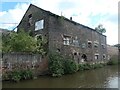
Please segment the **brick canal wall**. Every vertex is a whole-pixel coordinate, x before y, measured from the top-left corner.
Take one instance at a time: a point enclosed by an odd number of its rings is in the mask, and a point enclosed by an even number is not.
[[[47,58],[42,57],[40,54],[36,54],[24,53],[3,53],[2,56],[2,70],[3,74],[5,72],[11,71],[17,69],[31,69],[35,71],[34,73],[37,75],[39,75],[43,74],[47,71],[48,67],[48,63]]]

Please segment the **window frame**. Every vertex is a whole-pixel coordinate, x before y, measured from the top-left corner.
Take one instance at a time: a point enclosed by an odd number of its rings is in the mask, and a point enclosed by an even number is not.
[[[44,29],[44,19],[42,19],[40,20],[35,22],[35,31],[41,30]],[[40,24],[40,25],[39,26],[39,24]]]

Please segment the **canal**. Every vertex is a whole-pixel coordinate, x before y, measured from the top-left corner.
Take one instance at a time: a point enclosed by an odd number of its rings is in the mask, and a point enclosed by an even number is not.
[[[30,80],[22,81],[17,83],[5,82],[2,83],[4,89],[5,88],[118,88],[119,84],[118,86],[118,67],[117,65],[113,66],[105,66],[105,67],[93,70],[81,71],[78,72],[74,74],[66,75],[63,76],[59,78],[56,78],[48,76],[41,76],[38,78],[34,80]],[[120,77],[119,80],[120,82]]]

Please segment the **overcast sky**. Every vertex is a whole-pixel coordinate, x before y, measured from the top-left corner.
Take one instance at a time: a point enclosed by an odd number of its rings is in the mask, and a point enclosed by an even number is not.
[[[83,24],[90,27],[94,29],[94,28],[100,24],[104,24],[103,25],[107,32],[105,34],[107,37],[107,44],[113,45],[118,43],[118,1],[120,0],[2,0],[2,2],[0,4],[1,8],[0,6],[0,28],[10,29],[11,30],[18,25],[20,21],[25,13],[28,7],[31,3],[41,8],[52,12],[53,13],[58,14],[56,15],[61,15],[61,14],[67,18],[69,18],[72,16],[74,21],[79,22],[77,23]]]

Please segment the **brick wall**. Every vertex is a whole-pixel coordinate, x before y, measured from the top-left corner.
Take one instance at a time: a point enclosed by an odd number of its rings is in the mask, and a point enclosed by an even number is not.
[[[3,72],[10,71],[17,69],[27,69],[27,68],[35,70],[35,74],[39,75],[45,73],[43,72],[47,71],[48,67],[48,64],[47,59],[42,57],[41,55],[37,54],[23,53],[5,53],[3,54],[2,55],[2,64]]]

